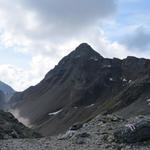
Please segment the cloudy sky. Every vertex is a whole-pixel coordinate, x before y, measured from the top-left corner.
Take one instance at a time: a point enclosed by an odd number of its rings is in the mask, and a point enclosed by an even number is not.
[[[124,58],[129,55],[133,55],[139,57],[143,57],[150,58],[150,0],[73,0],[6,0],[0,0],[0,79],[10,85],[16,90],[20,91],[25,89],[29,86],[34,85],[40,81],[48,71],[56,65],[61,58],[73,50],[81,43],[85,42],[89,43],[92,47],[105,57],[115,57]]]

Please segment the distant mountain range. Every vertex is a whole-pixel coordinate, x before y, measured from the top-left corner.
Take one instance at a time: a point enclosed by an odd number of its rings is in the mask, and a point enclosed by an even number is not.
[[[11,97],[12,97],[15,92],[15,90],[8,85],[1,81],[0,82],[0,108],[4,108],[2,109],[8,108],[8,106],[10,102]]]
[[[28,118],[32,126],[39,131],[44,135],[52,135],[60,133],[65,131],[74,124],[81,122],[86,122],[94,117],[98,114],[103,114],[116,113],[125,117],[129,117],[134,116],[141,114],[145,115],[150,113],[150,60],[141,58],[141,59],[134,57],[129,56],[125,59],[121,60],[117,58],[109,59],[110,58],[105,58],[95,51],[92,47],[85,43],[83,43],[67,56],[62,59],[55,68],[48,72],[45,77],[40,83],[35,86],[30,87],[26,90],[22,92],[15,93],[11,99],[11,101],[13,108],[19,111],[22,118]]]

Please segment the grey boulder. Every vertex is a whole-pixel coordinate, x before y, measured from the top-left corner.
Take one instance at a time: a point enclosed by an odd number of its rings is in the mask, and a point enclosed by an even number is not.
[[[150,116],[145,117],[137,120],[135,120],[137,121],[131,124],[128,124],[123,127],[122,126],[119,130],[118,128],[114,133],[114,136],[117,141],[123,143],[135,143],[139,142],[148,141],[150,140]]]

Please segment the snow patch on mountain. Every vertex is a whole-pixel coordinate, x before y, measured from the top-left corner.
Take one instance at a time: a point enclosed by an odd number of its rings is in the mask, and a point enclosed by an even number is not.
[[[59,110],[55,112],[50,113],[48,114],[49,116],[54,115],[56,115],[60,113],[61,111],[62,113],[62,109]]]

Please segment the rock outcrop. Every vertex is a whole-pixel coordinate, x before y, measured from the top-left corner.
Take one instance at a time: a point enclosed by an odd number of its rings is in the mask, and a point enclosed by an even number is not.
[[[145,117],[141,119],[138,119],[133,123],[128,124],[125,126],[116,131],[115,131],[114,135],[118,142],[129,143],[133,143],[146,141],[150,141],[150,115],[149,117]]]

